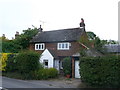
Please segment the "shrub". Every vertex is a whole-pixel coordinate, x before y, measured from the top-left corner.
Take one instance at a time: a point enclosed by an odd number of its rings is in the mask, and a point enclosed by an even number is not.
[[[57,77],[58,73],[58,70],[54,68],[50,68],[48,69],[49,77],[49,78],[53,78]]]
[[[40,79],[38,80],[43,79],[54,78],[58,76],[58,72],[57,69],[53,68],[49,68],[47,69],[46,67],[45,69],[41,69],[35,72],[36,79]]]
[[[18,70],[18,72],[23,73],[28,73],[32,71],[38,70],[40,67],[40,61],[39,63],[40,54],[32,51],[25,51],[20,53],[16,56],[15,60],[16,58],[16,66],[18,67],[16,67]]]
[[[6,62],[6,69],[5,67],[7,73],[8,72],[12,72],[17,71],[16,68],[17,67],[16,64],[16,59],[15,58],[16,54],[14,53],[12,53],[8,55],[8,58]]]
[[[120,87],[119,85],[120,83],[120,58],[119,60],[120,56],[105,56],[103,57],[87,57],[81,58],[80,63],[80,73],[82,81],[83,81],[91,85],[103,87]]]
[[[8,55],[11,53],[0,53],[0,71],[5,71],[6,66],[6,62],[8,58]]]
[[[63,59],[63,70],[65,77],[67,74],[71,75],[71,69],[72,71],[71,67],[72,69],[71,64],[71,58],[69,57],[67,57]]]

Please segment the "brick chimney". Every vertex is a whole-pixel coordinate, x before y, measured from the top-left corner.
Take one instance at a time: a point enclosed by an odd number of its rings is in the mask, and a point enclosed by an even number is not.
[[[41,24],[39,30],[41,33],[43,30],[41,26]]]
[[[85,30],[85,25],[83,17],[82,19],[81,17],[80,28],[84,28]]]
[[[15,39],[19,36],[19,32],[17,31],[16,30]]]

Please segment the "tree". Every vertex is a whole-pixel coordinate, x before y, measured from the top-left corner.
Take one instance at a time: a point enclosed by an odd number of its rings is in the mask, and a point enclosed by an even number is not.
[[[23,50],[24,49],[27,49],[29,47],[29,43],[32,38],[38,33],[38,29],[36,28],[33,29],[29,28],[27,30],[23,30],[23,34],[19,35],[13,42],[16,44],[21,46]]]
[[[0,37],[0,48],[1,46],[0,52],[9,53],[15,53],[19,51],[20,49],[21,51],[21,47],[19,45],[15,44],[14,44],[13,40],[6,39],[6,37]]]
[[[104,53],[104,50],[103,45],[107,43],[107,41],[106,40],[102,40],[93,32],[86,32],[87,36],[83,36],[85,35],[81,36],[81,37],[79,42],[83,43],[83,44],[91,49],[92,48],[93,48],[102,53]],[[81,49],[81,53],[84,54],[85,54],[85,50],[83,49]],[[84,55],[83,54],[83,56],[84,56]]]
[[[106,43],[111,44],[117,44],[120,43],[114,40],[110,40]]]
[[[5,37],[0,37],[0,47],[2,47],[0,50],[1,52],[8,53],[17,53],[22,50],[27,49],[29,47],[29,43],[32,38],[33,37],[38,33],[38,29],[36,28],[33,29],[29,28],[27,30],[23,30],[23,33],[16,38],[17,39],[11,40],[10,40]]]
[[[95,34],[92,32],[87,32],[88,39],[91,40],[95,40],[96,34]]]

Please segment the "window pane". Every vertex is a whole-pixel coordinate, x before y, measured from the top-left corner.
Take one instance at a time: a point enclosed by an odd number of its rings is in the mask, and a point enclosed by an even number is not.
[[[43,44],[41,44],[41,49],[43,49]]]
[[[68,48],[68,44],[66,42],[65,47],[66,48]]]
[[[48,62],[45,62],[45,66],[48,66]]]
[[[48,60],[44,60],[44,68],[48,68]]]
[[[39,49],[41,49],[41,45],[39,45]]]
[[[36,45],[36,49],[38,49],[38,45]]]
[[[61,48],[61,44],[59,44],[59,48]]]
[[[64,42],[62,45],[62,50],[64,47]]]

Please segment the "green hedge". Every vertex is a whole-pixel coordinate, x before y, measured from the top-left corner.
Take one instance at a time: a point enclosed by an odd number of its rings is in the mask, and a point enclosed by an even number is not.
[[[54,78],[58,76],[58,72],[57,69],[53,68],[47,68],[49,69],[45,68],[47,69],[41,69],[35,72],[37,73],[35,73],[36,79],[40,80],[41,79],[45,79]]]
[[[71,75],[72,68],[71,59],[70,57],[65,57],[63,60],[63,70],[65,77],[67,74]]]
[[[81,58],[80,63],[80,71],[81,79],[82,81],[94,86],[101,87],[120,87],[120,54],[119,56],[115,55],[113,56],[112,54],[112,56],[96,57],[87,57]]]
[[[12,72],[17,71],[17,67],[16,69],[17,65],[16,67],[16,61],[15,56],[18,54],[14,53],[10,53],[12,54],[9,54],[6,62],[6,69],[5,67],[7,73],[8,72]]]
[[[40,66],[39,60],[40,56],[40,54],[32,51],[25,51],[20,53],[15,57],[16,61],[16,67],[18,70],[18,72],[23,73],[28,73],[32,71],[38,70]]]
[[[54,68],[44,69],[42,64],[39,62],[40,54],[32,51],[26,51],[16,54],[9,54],[8,56],[8,60],[6,62],[6,69],[5,67],[6,71],[5,70],[4,75],[9,77],[9,76],[13,78],[26,79],[43,79],[54,78],[58,76],[58,72],[57,69]],[[9,75],[9,73],[14,74],[16,75]]]

